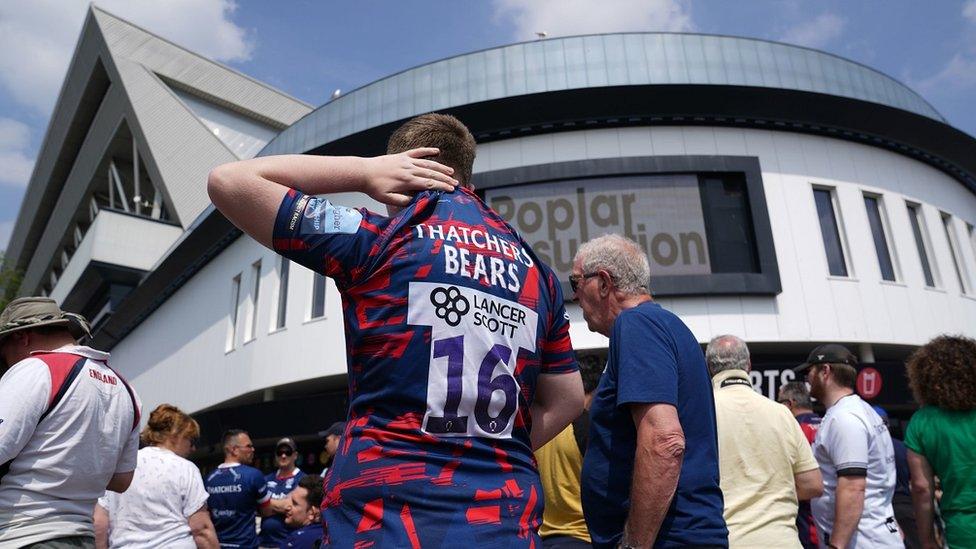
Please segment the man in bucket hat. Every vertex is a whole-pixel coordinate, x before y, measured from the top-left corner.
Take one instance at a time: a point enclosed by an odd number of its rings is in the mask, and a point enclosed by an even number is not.
[[[92,514],[94,503],[106,488],[121,493],[129,487],[136,464],[138,445],[139,402],[127,382],[107,365],[109,354],[76,344],[78,340],[91,334],[85,318],[61,311],[54,299],[29,297],[14,300],[0,314],[0,480],[0,546],[54,549],[95,546]]]

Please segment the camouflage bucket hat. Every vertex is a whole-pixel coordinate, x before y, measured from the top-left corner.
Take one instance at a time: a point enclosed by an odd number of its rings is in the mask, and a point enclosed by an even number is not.
[[[0,314],[0,341],[13,332],[47,326],[61,326],[67,329],[72,335],[77,340],[90,335],[90,327],[87,321],[83,316],[62,311],[55,300],[49,298],[35,297],[23,297],[11,301]]]

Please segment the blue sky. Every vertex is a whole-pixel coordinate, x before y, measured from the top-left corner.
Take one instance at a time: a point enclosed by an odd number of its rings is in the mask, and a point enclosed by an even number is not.
[[[814,47],[872,66],[908,84],[936,107],[952,125],[976,136],[976,0],[909,1],[689,0],[492,0],[474,1],[280,0],[273,2],[253,0],[102,0],[98,5],[188,48],[215,59],[316,106],[322,104],[336,88],[347,91],[397,71],[456,54],[535,38],[534,31],[545,31],[551,36],[620,31],[691,31],[763,38]],[[0,249],[5,248],[87,7],[83,0],[35,0],[0,3]]]

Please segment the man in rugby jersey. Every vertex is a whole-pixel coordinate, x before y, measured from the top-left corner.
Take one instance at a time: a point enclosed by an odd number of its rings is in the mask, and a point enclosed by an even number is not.
[[[208,186],[213,203],[236,225],[264,245],[309,268],[332,277],[343,297],[350,390],[349,425],[326,481],[323,511],[327,540],[333,546],[443,547],[466,543],[479,547],[538,547],[543,494],[531,452],[566,427],[582,411],[582,387],[568,333],[568,321],[558,280],[515,232],[472,191],[471,178],[475,141],[466,127],[453,117],[429,113],[406,122],[391,137],[387,155],[373,158],[288,155],[247,160],[220,166],[211,173]],[[358,190],[391,207],[389,216],[339,206],[318,195]]]
[[[254,446],[248,433],[240,429],[230,429],[223,434],[222,443],[225,459],[218,467],[207,476],[204,483],[209,496],[207,504],[221,547],[249,549],[255,549],[260,545],[256,529],[256,516],[266,517],[272,514],[271,498],[264,475],[257,469],[251,466],[254,454]]]

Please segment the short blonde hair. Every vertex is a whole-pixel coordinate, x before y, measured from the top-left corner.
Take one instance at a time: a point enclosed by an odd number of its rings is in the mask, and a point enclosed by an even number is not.
[[[462,186],[471,187],[473,164],[476,152],[476,141],[467,127],[454,116],[436,113],[428,113],[409,120],[394,131],[388,141],[387,154],[395,154],[422,147],[435,147],[440,150],[439,154],[428,158],[455,169],[453,176]]]

